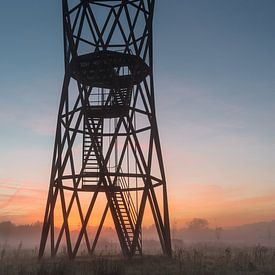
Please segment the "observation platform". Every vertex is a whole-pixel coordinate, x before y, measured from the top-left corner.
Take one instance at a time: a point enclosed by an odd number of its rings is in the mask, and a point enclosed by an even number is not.
[[[73,59],[70,64],[70,72],[72,77],[83,85],[95,88],[99,88],[97,92],[93,89],[89,98],[89,106],[84,107],[85,114],[89,117],[100,118],[112,118],[125,116],[128,114],[132,96],[133,86],[138,84],[144,80],[148,75],[150,71],[148,66],[139,56],[112,51],[99,51],[92,53],[78,56]]]
[[[71,60],[70,67],[71,76],[85,86],[89,86],[107,89],[127,89],[140,83],[149,74],[150,70],[148,66],[139,56],[112,51],[99,51],[93,53],[77,56]]]
[[[128,114],[132,96],[132,88],[127,89],[121,89],[106,91],[102,91],[97,95],[95,95],[95,100],[90,100],[90,106],[84,108],[85,113],[88,117],[99,118],[112,118],[125,116]]]

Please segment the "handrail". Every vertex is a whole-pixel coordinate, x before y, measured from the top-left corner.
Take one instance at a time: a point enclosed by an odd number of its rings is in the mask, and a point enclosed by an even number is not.
[[[134,206],[133,200],[132,200],[131,196],[128,195],[130,194],[127,194],[126,198],[124,199],[126,200],[128,204],[127,204],[130,209],[128,209],[132,211],[129,211],[134,213],[134,220],[136,223],[137,219],[137,212]],[[126,188],[127,188],[127,185],[125,184],[128,184],[120,180],[120,177],[119,179],[120,184],[121,182],[121,187]],[[126,192],[128,193],[129,193],[130,192]]]
[[[125,192],[122,193],[123,198],[124,196],[125,203],[127,200],[127,204],[130,217],[131,221],[133,224],[133,230],[135,230],[134,225],[135,224],[136,224],[138,216],[138,213],[134,205],[134,203],[131,196],[130,197],[130,193],[128,190],[126,197],[124,194]],[[128,188],[127,183],[124,177],[118,177],[117,181],[119,182],[120,186],[121,187],[125,189]],[[140,243],[141,243],[142,237],[141,231],[139,228],[139,238],[138,238]],[[120,167],[120,172],[123,173],[122,169]]]

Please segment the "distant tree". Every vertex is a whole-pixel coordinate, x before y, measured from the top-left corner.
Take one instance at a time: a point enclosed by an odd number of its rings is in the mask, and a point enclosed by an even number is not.
[[[192,230],[198,230],[207,229],[209,224],[209,222],[205,219],[199,218],[195,218],[192,220],[187,225],[187,229]]]
[[[176,219],[174,219],[171,229],[171,235],[172,239],[175,239],[177,234],[177,223]]]
[[[1,222],[0,225],[0,237],[6,238],[7,237],[13,233],[16,227],[13,223],[9,221],[4,221],[6,222]]]
[[[271,229],[270,224],[267,228],[267,240],[270,241],[271,241],[272,237]]]
[[[223,229],[222,227],[216,227],[215,230],[215,235],[217,240],[219,241],[221,238],[222,233]]]

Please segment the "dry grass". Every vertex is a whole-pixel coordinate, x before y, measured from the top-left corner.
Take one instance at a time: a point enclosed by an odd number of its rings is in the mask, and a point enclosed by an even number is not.
[[[69,274],[114,275],[123,274],[164,274],[203,275],[222,274],[220,275],[249,274],[263,274],[267,275],[275,274],[275,249],[259,246],[248,248],[228,247],[220,246],[198,245],[176,250],[172,259],[156,255],[152,256],[137,257],[130,260],[126,260],[119,256],[93,256],[95,257],[81,256],[74,261],[70,261],[62,254],[55,259],[45,259],[41,261],[37,261],[37,249],[29,250],[25,250],[20,243],[16,249],[9,249],[7,245],[0,245],[0,274],[10,275],[17,274],[38,274],[42,275]]]

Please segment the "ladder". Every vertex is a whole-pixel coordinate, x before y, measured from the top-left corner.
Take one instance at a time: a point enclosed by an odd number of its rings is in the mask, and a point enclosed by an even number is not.
[[[132,199],[131,195],[129,191],[122,191],[123,189],[127,189],[127,183],[124,177],[119,177],[117,181],[119,189],[120,190],[113,193],[112,202],[114,206],[123,235],[129,255],[131,250],[133,242],[135,229],[137,222],[137,212]],[[138,230],[138,241],[134,251],[134,255],[142,255],[142,232],[140,227]]]
[[[102,152],[102,144],[103,138],[102,134],[103,126],[103,120],[99,118],[87,117],[84,123],[83,148],[82,161],[83,172],[82,183],[82,187],[84,188],[90,185],[97,185],[99,180],[99,166],[98,161],[96,157],[95,148],[98,152]],[[96,142],[96,148],[92,142],[92,137]],[[92,132],[88,131],[90,126],[91,131]]]

